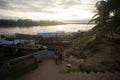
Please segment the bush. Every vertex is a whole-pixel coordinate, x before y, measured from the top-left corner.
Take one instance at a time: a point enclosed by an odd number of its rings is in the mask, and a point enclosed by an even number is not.
[[[98,45],[102,43],[100,42],[102,41],[96,40],[92,42],[91,42],[86,45],[84,49],[87,50],[91,50],[91,52],[96,53],[99,49]]]
[[[66,73],[67,72],[69,73],[74,72],[79,72],[81,71],[77,68],[70,68],[72,69],[67,69]]]

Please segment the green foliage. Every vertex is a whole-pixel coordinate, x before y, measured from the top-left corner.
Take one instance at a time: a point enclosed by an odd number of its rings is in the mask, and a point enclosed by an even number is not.
[[[120,39],[115,39],[112,41],[116,44],[120,44]]]
[[[83,35],[84,36],[79,39],[79,43],[77,44],[82,44],[85,46],[82,46],[83,50],[83,55],[86,55],[85,62],[79,67],[80,71],[87,72],[93,71],[97,72],[98,71],[102,72],[111,71],[111,72],[120,71],[120,54],[120,46],[119,48],[120,39],[119,34],[120,36],[120,0],[103,0],[105,1],[101,0],[103,1],[98,1],[96,4],[97,12],[96,14],[91,21],[95,21],[96,22],[96,26],[91,30]],[[95,34],[96,34],[96,39],[90,42],[86,42]]]
[[[115,33],[119,33],[118,27],[120,26],[120,7],[119,3],[120,5],[120,0],[107,0],[105,1],[101,0],[103,1],[98,1],[96,4],[97,12],[90,22],[92,21],[96,22],[97,26],[96,24],[96,27],[104,27],[108,29],[105,31]]]
[[[115,62],[104,61],[100,63],[102,64],[100,65],[104,66],[105,70],[107,71],[116,72],[116,71],[120,71],[120,64]]]
[[[85,67],[80,67],[80,71],[83,72],[88,72],[86,73],[95,72],[95,73],[100,71],[97,70],[97,68]]]
[[[104,43],[105,42],[101,39],[103,39],[102,36],[103,38],[102,34],[103,33],[99,34],[98,36],[98,33],[96,39],[94,41],[87,43],[85,47],[84,46],[85,50],[91,50],[92,53],[98,52],[100,48],[99,46],[98,48],[99,45]]]
[[[96,4],[97,12],[93,17],[91,21],[89,22],[93,21],[97,23],[97,25],[104,25],[106,21],[109,17],[109,13],[107,3],[106,1],[98,1]]]
[[[80,72],[80,69],[78,68],[71,68],[66,70],[67,73],[76,72]]]
[[[77,40],[79,42],[77,43],[75,44],[78,45],[84,46],[88,40],[92,37],[95,32],[93,29],[85,33]]]

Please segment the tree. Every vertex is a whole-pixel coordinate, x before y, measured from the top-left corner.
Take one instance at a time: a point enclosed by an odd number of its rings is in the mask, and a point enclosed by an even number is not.
[[[103,1],[99,1],[96,3],[97,13],[95,14],[90,22],[93,21],[95,21],[97,25],[95,26],[98,27],[102,27],[107,30],[106,31],[106,32],[110,32],[112,37],[114,33],[118,33],[120,29],[120,0],[103,0],[105,1],[101,0]]]
[[[96,21],[94,22],[98,25],[96,26],[100,26],[104,25],[109,17],[109,15],[108,6],[106,1],[98,1],[96,4],[97,12],[93,17],[91,21],[89,22],[94,21]]]
[[[107,1],[108,5],[109,12],[113,12],[115,17],[120,9],[120,0],[109,0]]]
[[[110,27],[111,33],[119,33],[120,27],[120,0],[109,0],[107,1],[108,5],[108,9],[110,14],[108,15],[112,14],[113,15],[109,18],[108,22],[110,26],[111,25]],[[118,31],[118,29],[119,29],[119,30]]]

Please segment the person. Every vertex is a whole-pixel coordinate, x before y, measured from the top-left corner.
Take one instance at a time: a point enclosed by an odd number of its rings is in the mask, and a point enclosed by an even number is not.
[[[59,63],[63,64],[62,63],[63,57],[62,51],[63,52],[62,48],[60,49],[59,50],[58,55],[58,59]]]
[[[58,62],[58,51],[56,49],[54,52],[54,57],[55,63],[57,66]]]

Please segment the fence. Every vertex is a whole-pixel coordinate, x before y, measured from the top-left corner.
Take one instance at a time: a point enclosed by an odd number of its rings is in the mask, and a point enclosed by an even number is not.
[[[42,59],[47,57],[48,58],[53,58],[54,56],[54,52],[53,51],[45,50],[43,51],[42,51],[32,54],[36,59],[37,62],[41,61]]]
[[[41,61],[42,59],[47,57],[52,58],[53,58],[54,53],[51,51],[45,50],[43,51],[42,51],[28,55],[20,57],[7,61],[7,63],[1,66],[0,69],[0,80],[4,80],[7,76],[12,75],[12,77],[16,77],[15,78],[20,76],[26,73],[27,72],[28,72],[36,68],[37,68],[37,62]]]
[[[36,60],[33,55],[28,55],[26,56],[25,56],[14,59],[7,61],[9,68],[10,71],[9,72],[13,77],[17,77],[22,75],[25,74],[25,73],[30,71],[38,67],[37,66]]]

